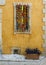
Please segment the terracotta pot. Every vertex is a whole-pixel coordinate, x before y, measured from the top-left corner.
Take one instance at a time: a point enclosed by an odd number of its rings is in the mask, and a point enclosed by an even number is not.
[[[39,59],[39,55],[37,54],[26,54],[26,59]]]

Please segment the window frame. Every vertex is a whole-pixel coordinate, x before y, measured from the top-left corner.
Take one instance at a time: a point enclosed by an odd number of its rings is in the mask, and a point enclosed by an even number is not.
[[[21,52],[21,49],[17,47],[13,47],[11,50],[11,53],[14,54],[14,51],[15,49],[18,50],[18,54],[22,53]]]
[[[31,15],[32,7],[32,3],[24,3],[18,2],[20,3],[16,2],[16,4],[14,1],[14,34],[19,33],[28,33],[26,34],[30,33],[31,35]],[[25,5],[29,5],[29,20],[30,32],[29,31],[25,32],[17,32],[16,29],[16,5],[18,4]]]

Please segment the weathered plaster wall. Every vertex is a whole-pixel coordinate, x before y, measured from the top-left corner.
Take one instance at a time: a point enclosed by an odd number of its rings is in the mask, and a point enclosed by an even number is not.
[[[11,53],[11,49],[12,47],[16,47],[21,48],[21,53],[24,54],[24,52],[27,47],[32,48],[36,48],[36,47],[42,51],[44,49],[40,46],[43,44],[42,34],[43,35],[42,27],[44,24],[42,20],[43,16],[42,10],[43,8],[42,0],[6,0],[6,4],[4,6],[0,6],[1,9],[2,7],[3,11],[3,16],[2,20],[3,18],[2,25],[2,33],[3,41],[2,46],[3,44],[2,49],[3,47],[2,51],[3,49],[3,53],[9,53],[7,54]],[[32,5],[32,27],[31,28],[32,34],[14,34],[14,21],[13,12],[14,8],[13,10],[13,3],[15,2],[29,2],[30,3],[31,1]]]

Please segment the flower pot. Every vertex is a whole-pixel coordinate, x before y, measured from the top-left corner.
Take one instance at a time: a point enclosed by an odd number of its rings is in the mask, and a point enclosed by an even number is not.
[[[39,59],[39,55],[37,54],[26,54],[26,59]]]

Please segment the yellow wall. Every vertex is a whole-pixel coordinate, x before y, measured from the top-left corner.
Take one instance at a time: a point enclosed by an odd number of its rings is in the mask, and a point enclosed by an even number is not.
[[[21,48],[21,54],[24,54],[24,52],[27,47],[32,48],[36,48],[36,47],[42,51],[43,50],[42,46],[43,42],[42,36],[43,34],[42,27],[44,24],[42,20],[43,16],[42,10],[43,8],[42,0],[6,0],[6,4],[4,6],[0,6],[1,9],[2,7],[3,11],[3,15],[2,28],[2,33],[3,41],[2,45],[3,49],[2,49],[4,54],[5,54],[9,53],[7,54],[11,53],[11,49],[12,47],[16,47]],[[14,24],[13,10],[13,3],[15,2],[31,2],[32,4],[32,27],[31,28],[32,34],[14,34],[14,29],[13,31],[14,26],[13,22]]]

